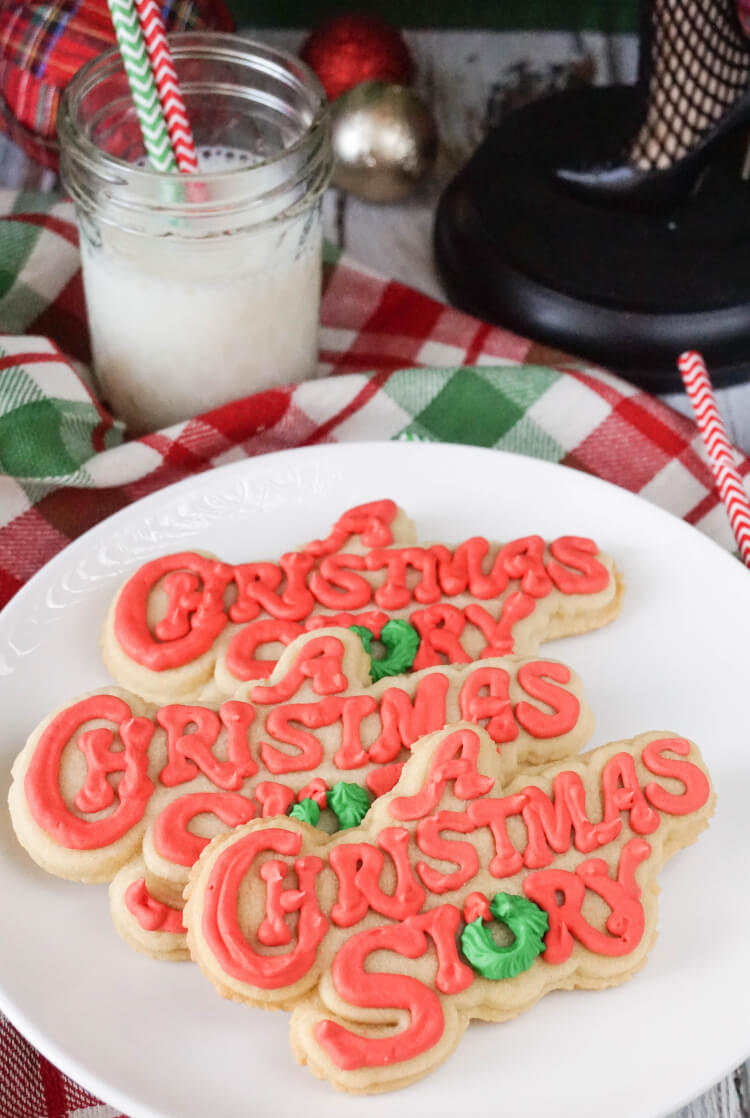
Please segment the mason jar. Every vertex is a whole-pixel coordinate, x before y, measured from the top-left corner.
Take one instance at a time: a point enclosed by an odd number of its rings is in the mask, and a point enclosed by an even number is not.
[[[327,103],[318,79],[302,61],[287,53],[232,34],[193,32],[172,35],[170,44],[199,159],[199,172],[188,176],[154,171],[148,164],[136,112],[118,50],[113,48],[82,68],[67,87],[60,108],[61,176],[76,209],[95,374],[102,398],[135,434],[172,424],[263,389],[312,377],[316,373],[321,275],[321,197],[330,176],[332,160]]]

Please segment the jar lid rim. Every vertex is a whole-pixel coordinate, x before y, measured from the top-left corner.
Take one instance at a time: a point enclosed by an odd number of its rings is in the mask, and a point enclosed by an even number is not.
[[[247,55],[248,47],[283,72],[298,78],[300,86],[304,85],[313,96],[311,100],[312,116],[306,129],[290,144],[269,158],[216,171],[200,171],[200,178],[213,183],[234,181],[271,166],[297,153],[329,118],[329,106],[323,87],[312,69],[301,59],[288,52],[241,34],[210,31],[187,31],[169,34],[169,41],[174,59],[208,57],[229,60]],[[76,156],[99,174],[107,170],[117,174],[126,171],[134,183],[175,182],[175,172],[156,170],[149,166],[141,167],[102,150],[81,130],[74,126],[71,105],[84,92],[92,74],[100,70],[115,72],[123,68],[119,48],[113,46],[85,64],[74,76],[63,91],[58,118],[58,130],[62,141],[75,135]]]

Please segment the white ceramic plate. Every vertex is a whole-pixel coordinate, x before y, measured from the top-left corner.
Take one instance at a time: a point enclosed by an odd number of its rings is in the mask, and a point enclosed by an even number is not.
[[[288,1018],[222,1001],[193,965],[156,963],[129,950],[110,925],[105,889],[65,883],[40,872],[15,842],[6,810],[0,811],[0,1007],[56,1065],[133,1118],[240,1118],[306,1114],[306,1118],[407,1118],[495,1112],[519,1118],[631,1118],[666,1114],[704,1090],[750,1054],[748,930],[750,926],[750,728],[748,724],[750,575],[736,560],[681,521],[625,492],[572,470],[497,452],[445,445],[389,443],[315,447],[242,462],[176,485],[122,511],[75,542],[38,574],[0,616],[0,767],[5,801],[10,763],[32,727],[56,704],[108,681],[96,648],[106,606],[124,576],[151,556],[184,548],[208,548],[230,561],[269,558],[323,533],[346,506],[382,496],[395,497],[416,518],[421,538],[455,541],[480,533],[502,540],[525,534],[589,534],[616,557],[629,583],[622,616],[608,628],[546,647],[581,673],[598,723],[592,746],[650,729],[676,731],[699,742],[719,792],[716,817],[700,841],[670,862],[662,875],[660,937],[645,969],[625,986],[602,992],[554,993],[514,1022],[501,1025],[472,1024],[457,1051],[436,1073],[405,1091],[367,1099],[342,1096],[295,1063],[288,1043]]]

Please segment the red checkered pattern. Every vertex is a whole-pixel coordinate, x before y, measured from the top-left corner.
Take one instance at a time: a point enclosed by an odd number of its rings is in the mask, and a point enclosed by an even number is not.
[[[6,1019],[0,1016],[0,1118],[128,1118],[120,1111],[102,1104],[93,1096],[62,1074],[29,1044]]]

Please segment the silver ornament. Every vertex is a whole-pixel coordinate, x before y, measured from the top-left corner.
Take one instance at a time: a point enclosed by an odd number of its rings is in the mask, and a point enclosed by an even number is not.
[[[332,139],[335,161],[333,175],[334,185],[368,202],[386,203],[399,201],[412,196],[433,167],[438,150],[438,136],[434,117],[421,98],[411,88],[379,81],[361,82],[336,99],[332,106]]]

